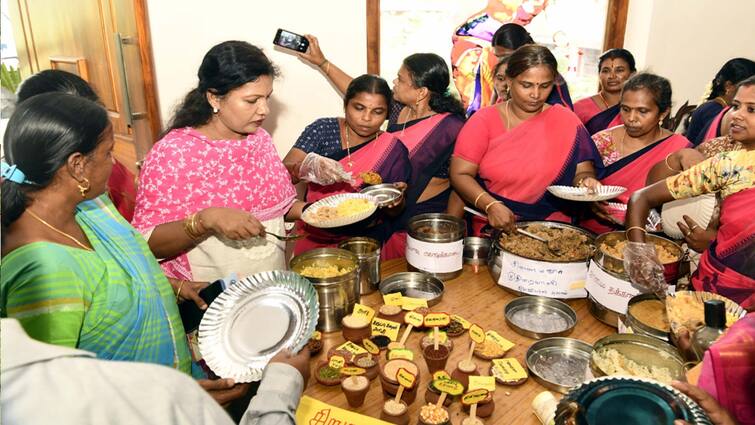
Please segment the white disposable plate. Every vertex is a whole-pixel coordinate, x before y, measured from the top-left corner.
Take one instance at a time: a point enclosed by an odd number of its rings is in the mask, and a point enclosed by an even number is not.
[[[575,201],[591,202],[602,201],[614,198],[622,194],[627,190],[625,187],[617,186],[602,186],[597,188],[596,192],[592,194],[588,193],[588,189],[584,187],[563,186],[559,185],[553,185],[546,188],[550,193],[559,198]]]
[[[711,193],[687,199],[676,200],[663,205],[661,215],[664,233],[675,239],[683,239],[684,236],[677,224],[679,222],[686,223],[683,218],[684,214],[688,216],[696,222],[702,229],[706,229],[713,215],[716,204],[716,198],[715,194]]]
[[[238,382],[253,382],[261,379],[264,369],[271,358],[280,351],[287,348],[297,352],[306,344],[314,331],[319,316],[319,303],[315,289],[309,281],[291,271],[273,271],[259,273],[246,278],[229,287],[213,301],[204,315],[199,327],[199,348],[206,363],[215,374],[223,378],[231,378]]]
[[[647,219],[646,225],[645,227],[648,232],[657,232],[662,230],[661,222],[661,218],[655,209],[651,209]],[[622,203],[618,202],[609,202],[608,205],[610,210],[612,210],[615,212],[621,212],[625,214],[627,210],[627,204]],[[624,223],[622,220],[622,226]]]
[[[314,203],[308,207],[302,216],[302,220],[306,223],[314,227],[323,228],[333,228],[352,224],[365,219],[370,216],[376,211],[378,202],[373,196],[360,193],[343,193],[330,196],[322,199]],[[329,220],[320,221],[315,219],[315,215],[318,209],[324,206],[335,208],[339,204],[348,199],[367,199],[371,206],[368,210],[345,217],[341,217]]]

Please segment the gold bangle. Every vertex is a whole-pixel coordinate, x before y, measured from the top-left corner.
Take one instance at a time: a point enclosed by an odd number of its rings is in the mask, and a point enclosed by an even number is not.
[[[324,60],[320,65],[319,63],[318,67],[321,68],[330,61],[326,60],[328,59],[324,59]]]
[[[186,282],[186,280],[180,280],[179,286],[177,291],[176,294],[176,300],[179,300],[179,297],[183,286]]]
[[[637,226],[631,226],[625,230],[625,234],[628,240],[629,236],[629,232],[632,230],[639,230],[643,232],[645,234],[647,234],[647,230],[641,227]]]
[[[487,193],[486,191],[482,191],[475,199],[474,204],[473,204],[476,209],[477,207],[477,203],[482,196]]]
[[[674,152],[670,153],[665,157],[665,158],[664,162],[667,168],[671,171],[676,172],[680,172],[684,170],[678,170],[671,167],[668,161],[669,158]]]
[[[485,210],[486,216],[488,213],[488,211],[491,206],[498,203],[501,204],[503,204],[503,202],[498,200],[495,200],[486,205]]]
[[[195,241],[201,237],[200,232],[196,229],[197,219],[197,213],[193,213],[184,219],[184,231],[191,239]]]

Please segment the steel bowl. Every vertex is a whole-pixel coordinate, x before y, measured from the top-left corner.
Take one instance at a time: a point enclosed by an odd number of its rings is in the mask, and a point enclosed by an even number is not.
[[[611,310],[597,302],[592,296],[588,294],[588,307],[591,314],[597,319],[603,323],[614,328],[618,328],[619,320],[625,317],[623,315],[618,313],[612,310]]]
[[[538,296],[522,296],[511,301],[507,304],[504,310],[504,316],[509,327],[519,334],[535,339],[539,339],[551,337],[566,336],[572,332],[576,324],[577,320],[576,312],[566,303],[550,298]],[[553,319],[559,318],[563,320],[565,324],[564,329],[555,330],[544,321],[537,323],[532,323],[532,326],[526,327],[516,323],[514,319],[515,315],[523,311],[527,311],[534,315],[538,315],[542,321],[546,314],[552,315]]]
[[[527,351],[525,358],[525,362],[530,373],[536,381],[547,388],[564,394],[572,388],[593,377],[589,366],[593,347],[583,341],[571,338],[555,337],[543,339],[534,343]]]
[[[634,334],[613,334],[596,341],[593,347],[593,353],[598,353],[605,349],[615,349],[626,358],[646,367],[654,366],[667,368],[672,378],[682,381],[686,380],[686,371],[684,365],[684,361],[674,346],[649,336]],[[590,362],[591,368],[595,376],[606,376],[609,374],[599,367],[591,356]]]
[[[623,259],[612,255],[601,249],[604,245],[612,246],[627,239],[624,231],[617,231],[600,234],[595,240],[595,244],[596,248],[593,255],[593,260],[600,265],[606,270],[623,276],[622,279],[627,280],[627,274],[624,268]],[[664,264],[664,277],[669,284],[675,283],[679,276],[680,265],[685,256],[685,253],[681,246],[671,240],[652,234],[646,234],[646,241],[661,245],[678,256],[675,262]]]
[[[360,193],[369,195],[373,197],[377,200],[377,206],[381,208],[399,201],[404,196],[404,192],[397,188],[391,183],[382,183],[384,184],[372,185],[361,190]]]
[[[465,264],[482,265],[486,263],[487,261],[491,245],[490,239],[486,238],[471,236],[473,237],[465,237],[463,241],[463,261]]]
[[[449,247],[459,256],[463,256],[463,248],[457,248],[456,244],[464,238],[466,231],[466,225],[463,220],[452,215],[439,213],[428,213],[414,216],[407,222],[407,233],[410,238],[425,243]],[[442,280],[449,280],[458,277],[462,272],[462,267],[463,261],[458,263],[458,269],[448,271],[438,272],[423,269],[411,263],[411,258],[407,257],[407,269],[410,271],[415,271],[427,273]],[[413,241],[407,240],[407,251],[411,246]]]
[[[658,312],[661,314],[666,315],[664,302],[658,298],[655,294],[640,294],[631,298],[628,303],[627,312],[625,316],[626,325],[636,334],[649,336],[668,342],[670,329],[668,330],[659,329],[651,326],[641,321],[635,316],[632,313],[631,308],[633,305],[644,301],[653,300],[659,301],[664,307],[664,311]]]
[[[444,285],[441,280],[426,273],[418,272],[402,272],[391,275],[387,278],[383,279],[379,286],[380,294],[387,295],[385,294],[400,292],[403,296],[426,299],[429,307],[438,304],[442,298],[444,290]]]

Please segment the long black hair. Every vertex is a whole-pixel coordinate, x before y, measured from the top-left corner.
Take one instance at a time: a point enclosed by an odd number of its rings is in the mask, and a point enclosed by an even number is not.
[[[507,23],[498,28],[494,34],[491,43],[493,47],[498,46],[513,50],[515,50],[522,46],[535,43],[529,32],[521,25],[514,23]]]
[[[18,183],[5,178],[2,183],[2,226],[7,227],[21,216],[28,204],[27,194],[47,187],[61,167],[65,166],[70,155],[78,152],[87,155],[93,152],[103,139],[103,135],[110,125],[107,113],[101,105],[80,96],[65,93],[53,92],[36,95],[19,104],[8,122],[3,142],[6,163],[17,166],[31,183]]]
[[[646,72],[642,72],[631,77],[627,80],[622,89],[622,94],[628,91],[635,91],[643,89],[647,90],[652,94],[654,101],[659,109],[659,113],[661,114],[669,110],[672,104],[672,91],[671,84],[669,80],[661,76]]]
[[[718,72],[712,81],[712,85],[711,92],[706,100],[712,100],[725,94],[725,83],[729,82],[734,85],[747,78],[755,74],[755,62],[749,59],[743,58],[734,58],[726,62]]]
[[[433,53],[417,53],[409,56],[404,59],[403,64],[411,76],[414,87],[419,88],[426,87],[429,91],[429,105],[432,110],[437,113],[449,113],[457,115],[463,119],[465,116],[465,111],[462,103],[449,92],[450,76],[448,66],[444,59],[438,55]]]
[[[16,94],[18,103],[38,94],[53,92],[61,92],[79,96],[95,102],[100,103],[100,99],[89,84],[79,76],[62,70],[44,70],[30,77],[23,81]]]
[[[378,76],[370,74],[363,74],[353,79],[347,89],[344,98],[344,107],[357,95],[361,93],[365,93],[382,95],[385,99],[388,112],[390,109],[392,97],[392,92],[386,80]]]
[[[270,61],[260,48],[243,41],[226,41],[211,48],[205,55],[197,73],[199,81],[198,86],[188,93],[170,121],[168,128],[163,135],[172,130],[189,126],[194,127],[200,126],[209,122],[213,114],[212,108],[207,99],[206,94],[208,92],[221,97],[233,90],[247,83],[255,81],[262,76],[274,77],[278,75],[278,71],[274,64]]]
[[[519,48],[509,57],[508,64],[506,71],[506,76],[510,78],[515,78],[529,69],[536,66],[545,66],[551,69],[554,79],[558,77],[557,64],[557,60],[547,47],[533,44],[529,44]]]

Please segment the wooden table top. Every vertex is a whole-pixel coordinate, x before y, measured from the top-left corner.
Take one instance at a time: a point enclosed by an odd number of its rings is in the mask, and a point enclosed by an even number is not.
[[[505,304],[517,297],[495,283],[483,265],[476,275],[468,264],[460,277],[445,282],[445,290],[441,302],[430,310],[457,314],[487,330],[494,330],[517,345],[506,353],[506,357],[516,357],[526,370],[524,357],[528,348],[535,340],[518,334],[507,326],[503,313]],[[487,424],[540,424],[531,408],[531,402],[536,395],[547,389],[530,377],[523,385],[511,387],[498,384],[494,396],[496,406],[493,416],[483,420]],[[311,376],[304,394],[329,404],[354,411],[372,417],[379,418],[384,401],[383,392],[378,378],[372,381],[363,406],[355,409],[349,407],[340,386],[329,387],[321,385]],[[566,301],[576,311],[578,320],[575,329],[569,336],[592,344],[601,338],[617,331],[600,322],[589,313],[586,298]],[[425,404],[424,393],[430,376],[425,362],[418,348],[420,336],[425,334],[413,331],[406,344],[415,354],[415,361],[420,368],[420,380],[417,397],[409,407],[410,424],[417,423],[419,408]],[[454,339],[454,347],[445,369],[450,373],[458,362],[468,354],[470,340],[467,333]],[[314,375],[316,363],[325,359],[329,348],[342,344],[344,340],[340,332],[323,334],[323,351],[312,359],[311,366]],[[381,273],[383,278],[407,270],[404,258],[383,262]],[[377,310],[383,303],[381,293],[375,292],[361,297],[361,303]],[[467,415],[461,411],[461,404],[456,400],[449,408],[452,424],[460,424]],[[487,375],[492,362],[473,357],[473,361],[479,366],[482,374]],[[381,366],[385,360],[384,353],[381,353]],[[561,394],[551,391],[559,400]]]

